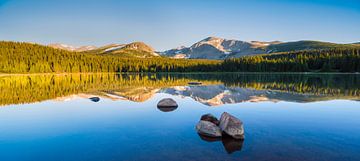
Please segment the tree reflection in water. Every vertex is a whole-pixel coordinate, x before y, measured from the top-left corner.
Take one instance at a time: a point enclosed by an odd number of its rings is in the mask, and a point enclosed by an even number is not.
[[[150,99],[157,93],[164,93],[186,97],[190,97],[197,101],[209,106],[213,106],[231,103],[267,101],[280,101],[309,102],[338,99],[355,100],[360,100],[360,75],[356,74],[248,74],[235,73],[231,74],[125,74],[99,73],[97,74],[61,74],[4,76],[0,76],[0,105],[19,104],[30,103],[54,99],[63,100],[67,97],[75,95],[80,97],[84,97],[96,102],[102,98],[106,98],[114,100],[128,100],[138,102],[143,102]],[[187,84],[190,82],[202,82],[201,86],[192,86]],[[91,99],[97,97],[100,99]]]

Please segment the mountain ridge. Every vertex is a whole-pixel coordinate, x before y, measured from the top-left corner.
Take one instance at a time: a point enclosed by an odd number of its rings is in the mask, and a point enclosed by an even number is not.
[[[76,47],[69,45],[57,43],[55,44],[50,44],[46,46],[51,47],[53,48],[75,52],[81,52],[89,54],[106,55],[115,55],[125,57],[136,57],[140,58],[153,57],[157,57],[159,56],[152,47],[148,45],[143,42],[131,42],[133,43],[125,44],[111,44],[99,47],[88,45],[90,46],[84,46]]]
[[[280,52],[285,52],[305,50],[339,48],[360,48],[360,42],[346,44],[342,44],[310,40],[304,40],[287,42],[275,41],[245,41],[232,39],[228,39],[216,37],[208,37],[195,43],[189,47],[182,46],[161,52],[156,52],[153,47],[143,42],[135,42],[127,44],[110,44],[99,47],[91,46],[92,45],[87,46],[75,47],[70,45],[60,44],[49,44],[48,46],[55,48],[64,50],[103,55],[113,55],[125,57],[131,57],[146,58],[163,56],[178,59],[215,59],[219,60],[229,58],[237,58],[247,56],[262,54],[268,54]]]
[[[93,50],[97,48],[96,46],[90,45],[77,47],[70,45],[58,43],[54,43],[52,44],[48,44],[47,46],[57,49],[67,50],[68,51],[81,52],[91,50]]]
[[[178,58],[203,59],[218,59],[235,58],[252,55],[263,54],[267,54],[279,52],[284,52],[304,50],[318,49],[322,49],[339,48],[359,47],[358,43],[348,44],[340,44],[328,42],[315,41],[311,40],[303,40],[290,42],[272,41],[267,42],[265,41],[250,41],[250,42],[238,40],[231,39],[227,39],[215,37],[208,37],[204,39],[195,43],[189,47],[184,47],[171,49],[163,52],[161,54],[169,57]]]

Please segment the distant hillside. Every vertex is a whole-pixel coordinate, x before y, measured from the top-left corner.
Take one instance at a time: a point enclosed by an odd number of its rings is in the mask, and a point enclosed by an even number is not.
[[[249,72],[352,72],[360,72],[360,48],[336,48],[332,49],[317,49],[296,51],[286,52],[267,54],[261,54],[253,56],[248,56],[239,58],[235,58],[227,59],[223,62],[221,70],[226,71]]]
[[[188,47],[183,46],[158,53],[150,46],[142,42],[136,42],[128,44],[114,44],[106,45],[101,47],[89,46],[75,47],[70,45],[60,44],[50,44],[49,47],[70,51],[81,52],[85,54],[108,55],[129,58],[141,58],[168,57],[178,59],[211,59],[220,60],[230,58],[237,58],[245,56],[283,52],[297,51],[304,50],[323,49],[346,48],[360,48],[360,42],[349,44],[339,44],[328,42],[312,41],[308,40],[291,42],[269,41],[271,42],[255,41],[248,42],[246,41],[225,39],[216,37],[208,37]]]
[[[268,52],[274,53],[275,52],[280,52],[297,51],[302,50],[321,49],[342,48],[350,48],[357,47],[352,44],[339,44],[326,42],[314,41],[297,41],[295,42],[289,42],[277,44],[270,45],[266,48]]]
[[[326,42],[312,41],[307,41],[285,42],[275,41],[269,42],[253,41],[249,42],[237,40],[229,40],[221,38],[213,37],[209,37],[196,43],[190,47],[182,47],[169,50],[162,52],[161,54],[169,57],[178,58],[203,59],[218,59],[235,58],[252,55],[262,54],[266,54],[280,52],[297,51],[304,50],[321,49],[344,48],[359,48],[360,46],[355,44],[339,44]]]
[[[190,47],[183,47],[169,50],[162,53],[164,55],[171,57],[180,57],[177,55],[185,55],[179,58],[202,59],[224,59],[230,55],[244,56],[263,53],[267,52],[263,48],[268,45],[274,43],[278,42],[257,42],[251,43],[243,41],[235,40],[230,40],[214,37],[209,37],[194,44]]]
[[[173,72],[212,71],[216,69],[216,65],[220,63],[219,61],[201,60],[178,60],[160,57],[158,56],[152,56],[151,59],[143,59],[146,57],[146,53],[151,54],[152,49],[144,44],[142,43],[134,43],[125,45],[119,49],[111,50],[101,53],[74,52],[36,44],[29,43],[11,42],[0,41],[0,73],[59,73],[90,72]],[[124,55],[129,54],[128,56],[117,56],[120,55]],[[136,56],[136,54],[141,54],[141,56]]]
[[[159,56],[154,50],[152,47],[142,42],[133,42],[135,43],[125,44],[113,44],[98,48],[94,50],[87,51],[84,53],[89,53],[101,55],[109,55],[123,57],[127,58],[131,57],[138,58],[146,58],[159,57]]]
[[[80,52],[86,51],[93,50],[97,48],[96,46],[87,46],[75,47],[70,45],[62,44],[49,44],[48,46],[56,49],[60,49],[69,51]]]
[[[59,44],[51,44],[47,46],[57,49],[60,49],[69,51],[82,52],[86,54],[87,54],[110,55],[130,58],[134,57],[135,58],[141,58],[158,57],[159,55],[155,52],[153,48],[146,44],[142,42],[133,42],[135,43],[125,44],[112,44],[100,47],[90,46],[74,47],[69,45]]]

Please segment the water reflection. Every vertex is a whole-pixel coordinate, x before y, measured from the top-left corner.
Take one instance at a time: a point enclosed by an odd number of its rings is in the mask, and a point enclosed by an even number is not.
[[[127,100],[137,102],[143,102],[148,100],[158,93],[164,93],[174,95],[181,97],[189,97],[196,101],[209,106],[215,106],[245,102],[260,102],[267,101],[276,102],[280,101],[301,102],[311,102],[337,99],[356,100],[360,100],[360,76],[355,74],[326,74],[322,75],[304,74],[72,74],[68,75],[38,75],[16,76],[0,76],[0,105],[31,103],[52,99],[63,100],[67,100],[80,97],[89,99],[94,102],[98,102],[102,98],[114,100]],[[202,82],[195,86],[191,84],[194,82]]]
[[[231,154],[238,151],[241,151],[243,147],[244,141],[244,140],[239,139],[235,139],[228,135],[224,134],[224,136],[220,137],[210,137],[200,134],[198,134],[200,138],[204,141],[212,143],[212,142],[216,142],[221,141],[224,148],[228,154]]]
[[[178,108],[176,107],[157,107],[160,111],[165,112],[171,112],[176,110]]]
[[[6,106],[0,109],[0,134],[1,142],[0,151],[1,160],[132,160],[317,160],[359,160],[360,131],[359,102],[346,100],[360,100],[360,82],[359,75],[350,75],[268,74],[181,74],[177,75],[157,74],[126,75],[106,74],[75,74],[67,75],[0,76],[0,105],[17,104],[27,105]],[[203,113],[211,113],[217,116],[224,112],[228,112],[242,119],[246,124],[246,141],[232,139],[230,136],[217,139],[200,136],[195,132],[194,127]],[[159,111],[172,111],[155,108],[156,104],[163,98],[172,98],[179,104],[179,108],[172,112],[164,113]],[[201,82],[201,85],[189,85],[189,82]],[[210,108],[206,106],[216,106],[220,108]],[[284,101],[298,102],[300,103],[289,103]],[[20,150],[23,155],[17,155]],[[326,101],[337,99],[345,100]]]

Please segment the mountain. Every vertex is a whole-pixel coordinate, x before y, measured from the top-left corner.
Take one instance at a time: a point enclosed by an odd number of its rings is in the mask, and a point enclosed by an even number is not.
[[[70,51],[81,52],[89,54],[108,55],[112,55],[124,57],[133,57],[142,58],[153,57],[157,57],[159,56],[154,50],[152,47],[142,42],[133,42],[135,43],[125,44],[112,44],[100,47],[90,46],[75,47],[73,46],[62,44],[52,44],[48,45],[49,47]]]
[[[175,96],[179,96],[183,98],[188,97],[198,102],[208,106],[217,106],[227,104],[234,104],[246,102],[269,102],[267,101],[276,102],[282,101],[291,102],[302,102],[300,103],[315,102],[328,100],[339,99],[343,99],[347,96],[336,96],[329,94],[304,93],[292,91],[287,91],[272,89],[260,89],[237,87],[230,87],[223,85],[207,85],[205,86],[181,86],[161,89],[158,93],[165,93],[170,94]],[[360,98],[356,96],[357,97],[349,97],[346,99],[353,100],[357,100]]]
[[[261,54],[267,54],[281,52],[286,52],[303,50],[320,49],[343,48],[360,48],[360,42],[349,44],[341,44],[326,42],[305,40],[301,41],[288,42],[272,41],[268,42],[258,41],[253,41],[249,42],[245,41],[227,39],[215,37],[208,37],[188,47],[183,46],[158,53],[150,46],[142,42],[136,42],[128,44],[113,44],[102,46],[103,47],[87,46],[75,47],[70,45],[60,44],[50,44],[49,47],[71,51],[100,55],[109,55],[123,57],[148,58],[164,56],[179,59],[216,59],[237,58],[245,56]]]
[[[249,42],[237,40],[230,40],[221,38],[213,37],[209,37],[196,43],[189,47],[182,47],[169,50],[162,52],[161,54],[169,57],[178,58],[203,59],[222,59],[229,58],[246,56],[251,55],[272,53],[279,52],[296,51],[300,50],[317,49],[342,48],[357,47],[359,45],[349,44],[339,44],[326,42],[314,41],[305,41],[287,42],[273,41],[269,42],[253,41]]]
[[[69,51],[80,52],[86,51],[93,50],[97,48],[96,46],[87,46],[75,47],[70,45],[55,43],[57,44],[49,44],[48,46],[53,48],[65,50]]]
[[[185,47],[178,48],[169,50],[162,53],[167,56],[174,57],[179,57],[179,55],[186,55],[179,58],[185,57],[183,58],[200,59],[223,59],[229,56],[234,54],[243,56],[248,55],[264,53],[266,51],[261,47],[263,47],[276,42],[271,42],[267,43],[263,42],[256,42],[252,43],[243,41],[235,40],[230,40],[214,37],[209,37],[198,42],[187,48]]]
[[[142,58],[159,57],[160,55],[156,53],[152,47],[142,42],[133,42],[135,43],[125,44],[113,44],[102,47],[99,48],[94,50],[89,51],[87,52],[94,53],[101,55],[113,55],[123,57],[133,57]]]
[[[148,101],[155,97],[158,94],[167,94],[184,98],[190,98],[197,102],[198,102],[207,106],[220,106],[226,104],[235,104],[247,102],[257,103],[258,102],[277,102],[282,101],[304,103],[340,99],[358,100],[358,96],[350,97],[344,96],[322,95],[311,93],[303,93],[274,90],[258,89],[238,87],[230,87],[220,84],[212,84],[214,85],[196,86],[180,86],[159,88],[155,87],[141,87],[127,88],[121,91],[103,91],[97,94],[87,94],[83,93],[70,95],[65,97],[59,97],[54,100],[61,101],[66,101],[79,98],[85,98],[89,99],[93,97],[98,97],[102,99],[110,99],[115,101],[120,100],[127,100],[135,102],[143,102]]]
[[[268,101],[272,101],[276,102],[276,99],[269,99],[263,95],[267,93],[264,91],[242,88],[229,88],[223,85],[209,85],[207,86],[187,86],[180,88],[181,87],[163,89],[161,92],[183,97],[189,97],[196,101],[208,106],[217,106],[225,104],[234,104],[244,102],[255,102]]]

